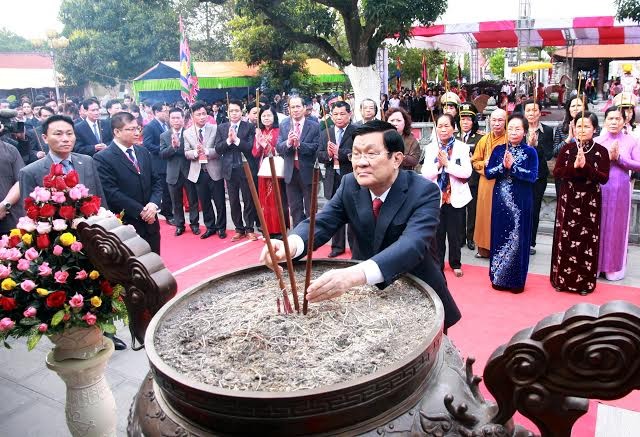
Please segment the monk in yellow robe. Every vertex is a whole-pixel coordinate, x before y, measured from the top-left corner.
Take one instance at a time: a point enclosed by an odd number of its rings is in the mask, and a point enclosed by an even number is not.
[[[478,189],[477,205],[474,238],[478,251],[475,256],[478,258],[488,258],[490,253],[491,229],[491,215],[493,188],[496,180],[488,180],[485,176],[485,167],[495,147],[507,142],[505,126],[507,114],[503,109],[497,109],[491,113],[490,120],[490,127],[491,131],[480,139],[476,145],[472,158],[472,165],[474,170],[480,174]]]

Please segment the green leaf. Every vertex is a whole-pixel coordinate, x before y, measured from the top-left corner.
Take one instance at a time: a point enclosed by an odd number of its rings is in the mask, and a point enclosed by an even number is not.
[[[104,322],[99,324],[100,327],[104,333],[113,334],[117,333],[116,332],[116,327],[112,323]]]
[[[5,341],[3,341],[3,346],[8,349],[12,349],[11,345]]]
[[[32,326],[40,323],[41,322],[37,319],[31,318],[24,318],[19,321],[19,325],[26,326]]]
[[[42,333],[38,332],[33,334],[28,338],[27,343],[28,350],[30,351],[36,347],[42,336]]]
[[[51,326],[56,326],[62,321],[66,311],[62,310],[57,311],[52,318],[51,322]]]

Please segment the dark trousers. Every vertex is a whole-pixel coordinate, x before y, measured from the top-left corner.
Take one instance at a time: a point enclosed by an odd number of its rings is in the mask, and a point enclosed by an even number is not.
[[[202,210],[204,223],[207,230],[215,231],[226,230],[226,209],[224,189],[224,180],[213,181],[206,171],[201,171],[197,182],[196,187]],[[211,203],[212,199],[215,205],[215,212]],[[217,220],[216,218],[217,211]]]
[[[257,214],[243,169],[240,167],[232,168],[231,177],[227,181],[227,187],[231,212],[231,216],[237,233],[246,233],[255,231],[253,226],[257,219]],[[244,205],[244,211],[240,202],[240,193],[242,193],[242,201]]]
[[[449,263],[452,269],[459,269],[461,265],[460,230],[462,226],[465,208],[455,208],[448,204],[442,204],[440,214],[440,220],[436,234],[436,241],[440,266],[443,271],[446,247],[448,241],[449,259]]]
[[[534,185],[533,196],[532,221],[531,236],[531,247],[535,247],[536,243],[536,237],[538,229],[540,216],[541,205],[547,184],[547,178],[537,179]]]
[[[173,216],[173,206],[170,191],[168,185],[166,181],[166,173],[158,175],[160,176],[163,191],[160,209],[160,213],[167,219],[171,219]]]
[[[199,217],[198,208],[198,198],[196,186],[193,182],[189,181],[183,174],[179,174],[178,179],[175,184],[168,184],[172,205],[174,221],[177,227],[185,227],[185,222],[184,207],[183,205],[184,191],[186,191],[189,205],[189,221],[191,225],[198,226]]]
[[[461,235],[460,242],[461,248],[466,242],[470,242],[474,241],[475,222],[476,214],[477,201],[478,185],[469,185],[470,190],[472,195],[471,201],[464,207],[465,211],[465,214],[463,214],[463,223],[461,229]]]
[[[152,252],[154,252],[160,256],[160,242],[161,238],[160,233],[160,227],[156,216],[156,220],[153,224],[149,224],[141,220],[133,219],[135,220],[130,220],[124,219],[124,224],[131,224],[135,229],[139,236],[145,240],[150,246]]]
[[[310,214],[311,192],[311,184],[306,184],[302,179],[299,169],[294,168],[291,180],[286,186],[287,197],[292,219],[292,227],[294,228],[299,223],[307,218]]]

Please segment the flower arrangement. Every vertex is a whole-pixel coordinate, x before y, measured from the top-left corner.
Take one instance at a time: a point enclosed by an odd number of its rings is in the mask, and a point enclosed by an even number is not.
[[[109,217],[114,215],[100,207],[101,197],[89,194],[89,190],[79,182],[78,172],[72,171],[65,175],[61,164],[53,164],[48,175],[44,177],[43,186],[36,187],[25,200],[26,216],[19,219],[16,229],[0,238],[0,338],[6,347],[10,347],[6,341],[7,337],[26,337],[29,351],[34,348],[43,335],[61,334],[66,328],[98,326],[104,332],[115,333],[114,321],[127,318],[126,308],[121,298],[122,286],[112,284],[96,271],[83,251],[83,246],[77,237],[77,225],[88,217],[97,216]]]

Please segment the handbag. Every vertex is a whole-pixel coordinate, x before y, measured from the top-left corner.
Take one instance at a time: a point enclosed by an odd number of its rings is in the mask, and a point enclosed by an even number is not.
[[[269,158],[265,157],[262,161],[258,173],[258,177],[270,177],[272,176],[269,162]],[[284,159],[280,156],[273,156],[276,175],[277,177],[282,178],[284,177]]]

